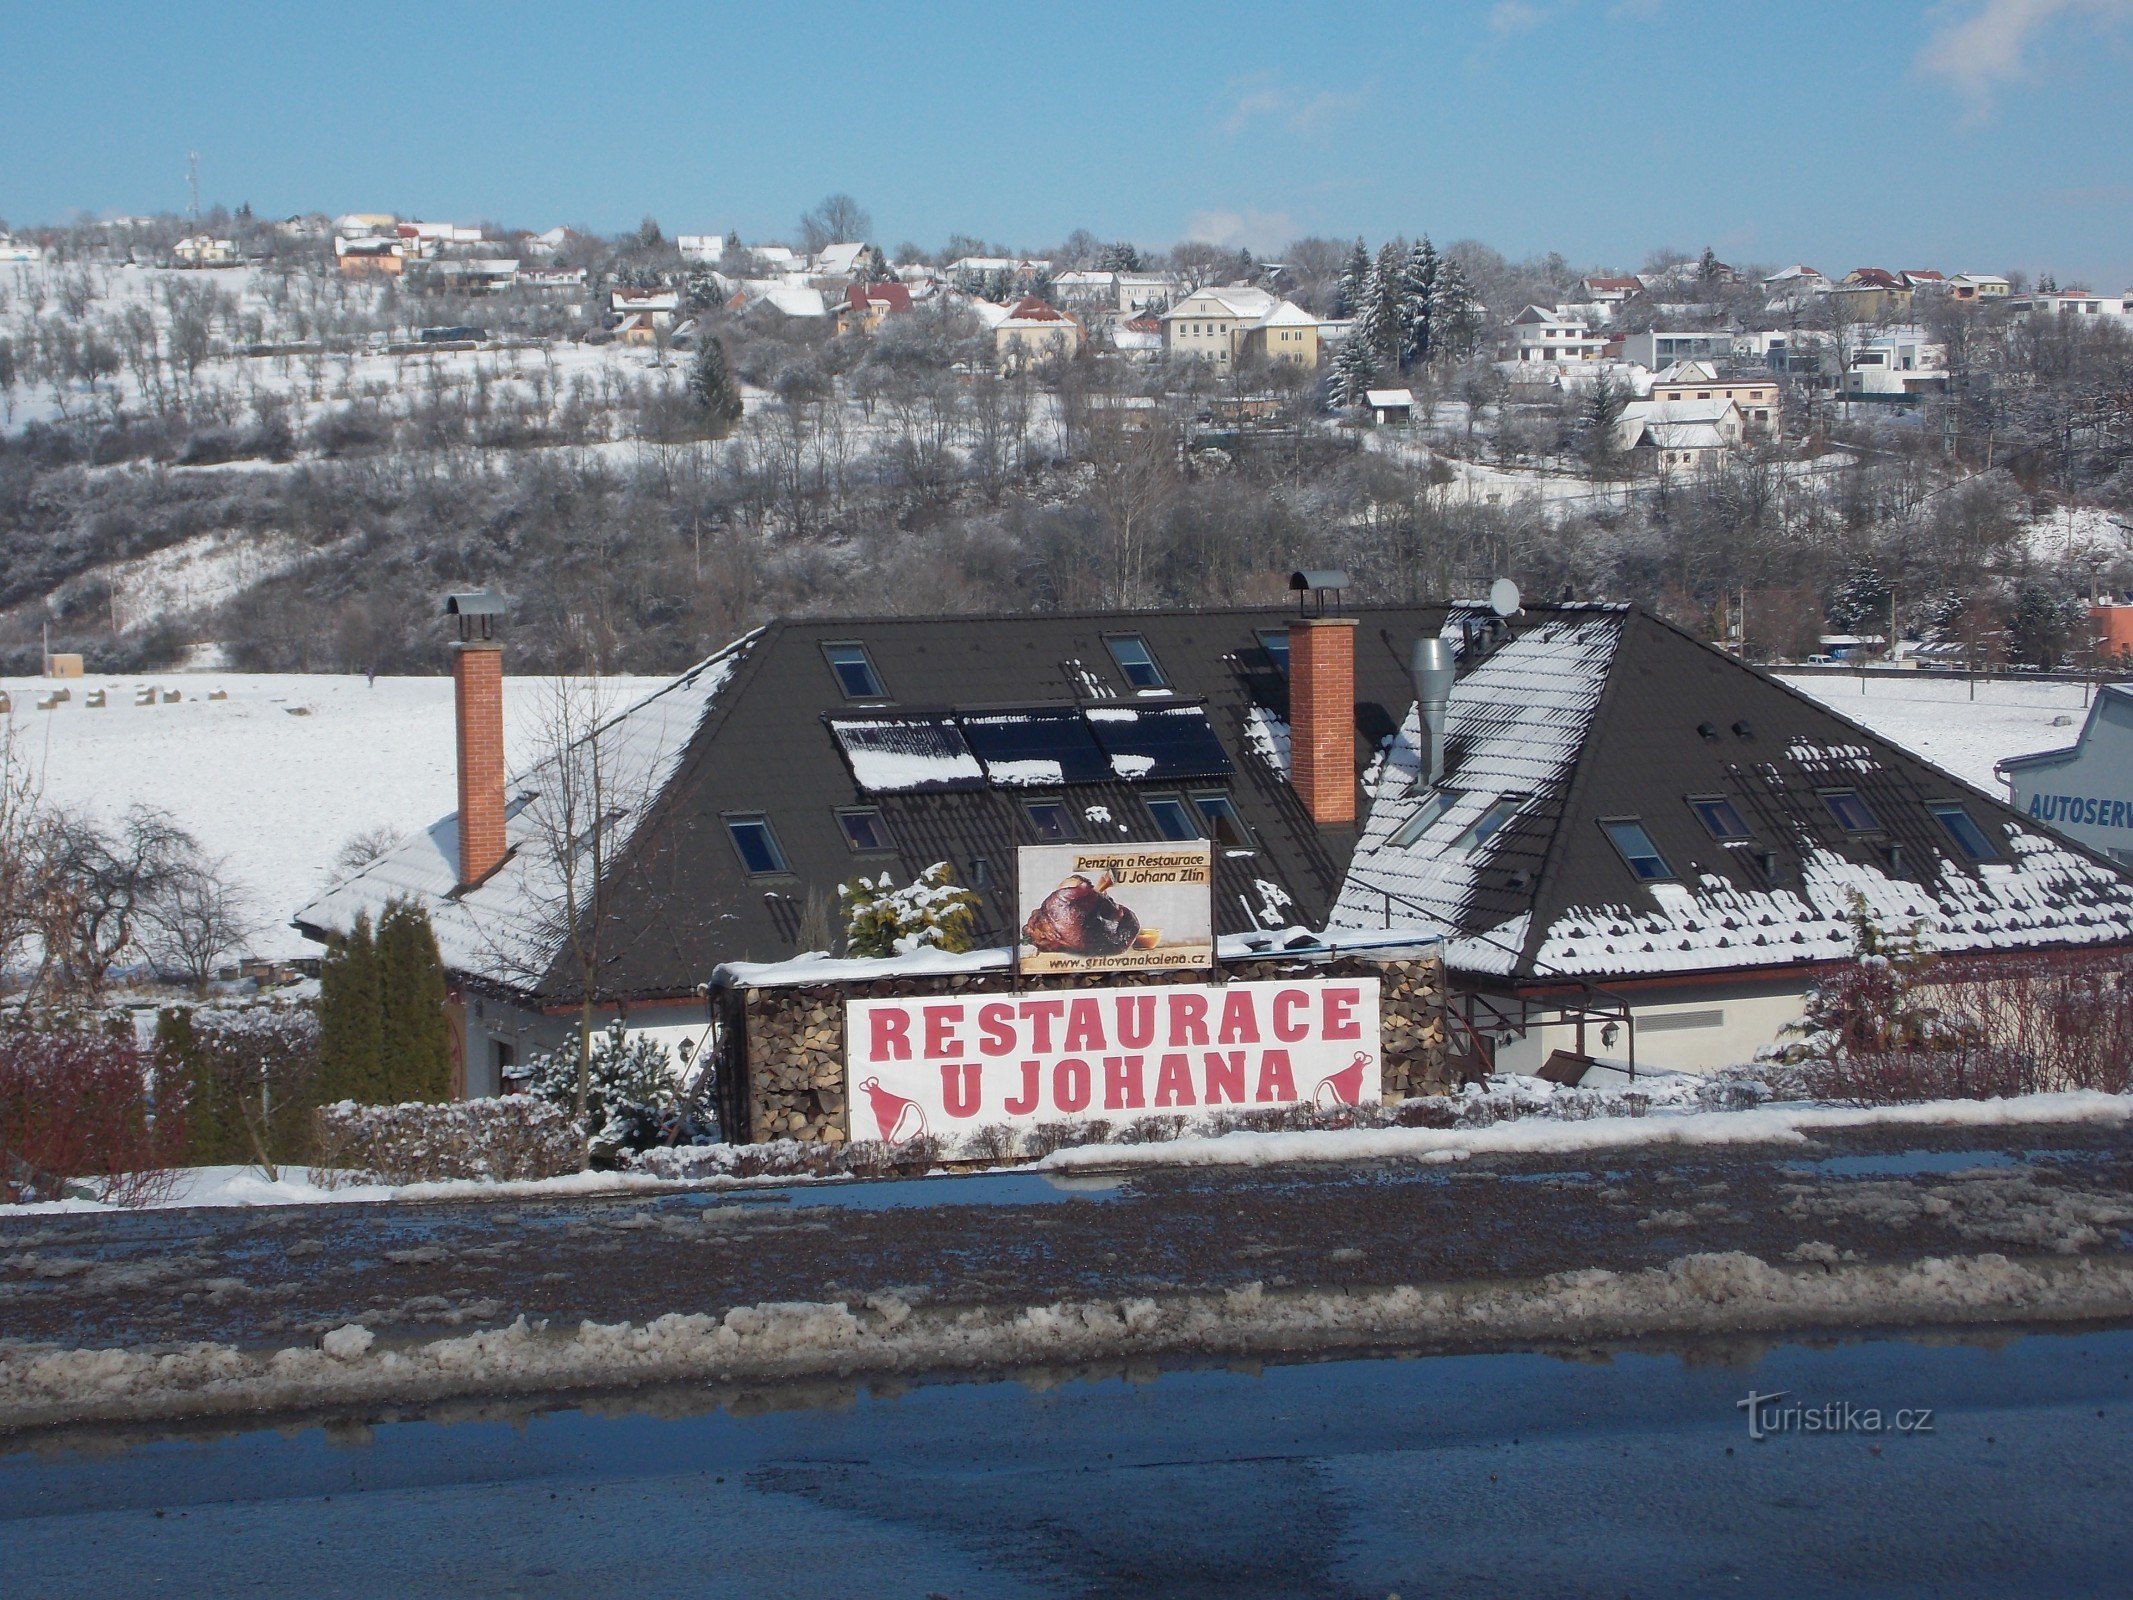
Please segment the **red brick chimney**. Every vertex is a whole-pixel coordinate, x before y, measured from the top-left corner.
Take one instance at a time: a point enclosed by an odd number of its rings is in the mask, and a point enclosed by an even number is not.
[[[1356,729],[1354,663],[1356,619],[1315,617],[1295,619],[1288,625],[1292,784],[1316,825],[1353,825],[1357,814],[1355,750]]]
[[[481,882],[501,864],[506,853],[504,767],[500,643],[485,641],[462,641],[452,647],[457,747],[459,875],[461,888]]]

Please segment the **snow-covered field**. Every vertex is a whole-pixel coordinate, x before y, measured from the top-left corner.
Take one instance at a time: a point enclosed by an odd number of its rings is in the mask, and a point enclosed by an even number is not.
[[[73,698],[48,712],[35,709],[50,681],[0,680],[11,699],[18,750],[42,776],[46,798],[61,806],[90,808],[112,819],[137,802],[168,810],[250,890],[262,925],[253,950],[269,957],[317,953],[288,926],[289,915],[320,888],[344,844],[355,834],[378,828],[409,832],[456,808],[450,679],[326,676],[201,673],[142,678],[91,677],[69,683]],[[537,747],[545,679],[513,678],[505,682],[506,758],[515,769]],[[180,703],[137,706],[135,690],[152,684],[184,695]],[[624,678],[613,683],[618,701],[634,698],[659,680]],[[106,689],[107,706],[88,709],[88,693]]]
[[[360,677],[195,673],[148,678],[93,677],[71,683],[72,699],[50,712],[35,709],[50,681],[0,680],[13,700],[18,747],[42,773],[48,799],[114,817],[138,802],[168,810],[214,854],[224,856],[255,898],[262,925],[255,953],[281,957],[313,951],[287,924],[290,914],[317,891],[350,836],[372,829],[412,832],[454,809],[455,788],[449,679],[380,677],[372,687]],[[1967,684],[1884,673],[1867,675],[1864,692],[1856,675],[1790,678],[1791,684],[1991,793],[2004,792],[1991,768],[2002,757],[2071,743],[2084,713],[2084,686],[2006,681],[1978,684],[1974,702]],[[545,679],[512,678],[505,692],[507,751],[513,769],[533,755]],[[183,693],[179,704],[136,705],[136,690],[151,683]],[[633,677],[615,682],[616,699],[624,704],[660,680]],[[105,688],[108,706],[89,710],[87,694]]]
[[[2007,789],[1993,771],[1994,763],[2007,757],[2071,745],[2079,733],[2092,692],[2088,685],[2010,680],[1979,682],[1974,689],[1966,682],[1891,671],[1787,676],[1783,681],[1988,793],[2004,797]]]

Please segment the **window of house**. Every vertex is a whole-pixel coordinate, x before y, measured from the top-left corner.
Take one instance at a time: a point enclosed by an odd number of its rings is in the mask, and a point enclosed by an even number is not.
[[[1033,800],[1025,803],[1025,813],[1038,839],[1046,843],[1069,842],[1076,838],[1071,809],[1061,800]]]
[[[1229,795],[1219,792],[1196,792],[1191,797],[1207,827],[1209,836],[1216,844],[1231,848],[1249,848],[1250,838],[1242,819]]]
[[[1601,825],[1629,868],[1638,879],[1645,881],[1666,879],[1674,874],[1651,840],[1639,818],[1604,820]]]
[[[1141,636],[1135,635],[1117,635],[1106,638],[1106,644],[1128,683],[1138,689],[1164,687],[1164,676]]]
[[[1951,802],[1931,805],[1929,809],[1962,851],[1972,861],[1996,860],[2000,854],[1988,837],[1959,803]]]
[[[823,645],[824,654],[845,696],[850,700],[886,698],[885,690],[864,646],[856,643],[836,643]]]
[[[1494,802],[1482,816],[1470,826],[1460,840],[1461,848],[1470,853],[1484,845],[1514,817],[1524,804],[1523,798],[1505,798]]]
[[[1848,833],[1863,833],[1879,831],[1880,825],[1865,803],[1854,791],[1846,790],[1824,791],[1822,797],[1826,806],[1840,827]]]
[[[1159,832],[1165,840],[1184,841],[1199,839],[1204,836],[1183,799],[1176,796],[1148,796],[1145,802]]]
[[[1422,836],[1461,796],[1459,791],[1439,789],[1427,796],[1415,813],[1398,827],[1391,836],[1389,842],[1395,848],[1408,848],[1415,844]]]
[[[1723,797],[1690,798],[1688,803],[1715,840],[1732,841],[1748,839],[1753,836],[1737,809],[1730,800]]]
[[[760,814],[729,815],[725,821],[734,846],[748,873],[752,875],[781,874],[790,870],[767,818]]]
[[[895,847],[881,811],[871,808],[839,810],[839,822],[850,848],[856,852],[888,851]]]

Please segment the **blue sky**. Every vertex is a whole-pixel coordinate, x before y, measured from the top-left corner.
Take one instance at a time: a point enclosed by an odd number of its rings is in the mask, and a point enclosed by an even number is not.
[[[2115,289],[2133,280],[2133,0],[1791,0],[1412,0],[1394,5],[863,4],[433,3],[340,5],[0,0],[0,216],[19,226],[72,215],[182,208],[186,152],[198,151],[206,199],[268,212],[357,209],[541,227],[560,221],[616,230],[652,213],[671,232],[735,228],[753,240],[789,237],[799,211],[832,189],[852,192],[871,210],[881,242],[939,245],[952,230],[1035,247],[1078,227],[1158,245],[1195,235],[1271,249],[1297,233],[1478,237],[1513,255],[1556,248],[1578,263],[1633,266],[1655,245],[1818,265],[2050,270]]]

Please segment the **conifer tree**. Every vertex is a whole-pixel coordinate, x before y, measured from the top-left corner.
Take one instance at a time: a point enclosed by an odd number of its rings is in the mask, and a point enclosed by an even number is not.
[[[742,414],[742,401],[738,386],[734,379],[723,343],[717,335],[706,330],[699,333],[699,345],[686,382],[692,397],[706,417],[708,426],[714,437],[723,437]]]
[[[1456,261],[1440,258],[1430,317],[1432,355],[1460,359],[1472,353],[1480,333],[1480,309],[1465,274]]]
[[[1440,274],[1440,260],[1426,235],[1409,250],[1400,275],[1399,310],[1402,367],[1427,365],[1435,353],[1435,300]]]
[[[1334,314],[1342,319],[1359,316],[1371,270],[1371,261],[1363,240],[1359,236],[1338,281]]]
[[[1367,392],[1376,380],[1378,369],[1374,353],[1359,324],[1356,330],[1342,345],[1333,365],[1333,388],[1336,404],[1346,407],[1359,406],[1365,402]]]
[[[876,882],[863,876],[838,888],[846,915],[846,954],[850,957],[886,957],[930,947],[956,953],[969,950],[976,935],[977,896],[955,882],[947,862],[937,862],[920,873],[913,883],[901,889],[893,888],[887,872]]]
[[[378,925],[375,938],[380,984],[380,1048],[386,1103],[441,1102],[451,1097],[450,1039],[445,1014],[447,991],[438,947],[426,912],[409,900],[390,903]]]
[[[1100,271],[1133,273],[1143,270],[1142,259],[1136,247],[1129,242],[1122,241],[1105,246],[1098,256],[1096,268]]]
[[[320,1103],[330,1103],[345,1099],[379,1104],[386,1086],[382,1064],[381,993],[376,945],[368,913],[360,913],[351,931],[329,949],[322,962],[320,978]]]
[[[1356,317],[1354,336],[1368,342],[1373,360],[1378,371],[1394,371],[1400,366],[1403,341],[1401,296],[1405,259],[1397,241],[1388,241],[1381,249],[1370,272]]]

